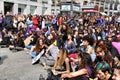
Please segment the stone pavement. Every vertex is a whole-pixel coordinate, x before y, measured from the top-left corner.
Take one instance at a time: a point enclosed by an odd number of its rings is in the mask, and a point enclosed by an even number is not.
[[[8,48],[0,48],[0,56],[2,57],[0,61],[0,80],[39,80],[40,73],[41,75],[42,73],[43,77],[46,77],[47,75],[46,69],[45,71],[44,68],[39,63],[34,65],[33,66],[31,62],[31,58],[30,56],[27,52],[27,50],[23,51],[15,52],[10,51]]]

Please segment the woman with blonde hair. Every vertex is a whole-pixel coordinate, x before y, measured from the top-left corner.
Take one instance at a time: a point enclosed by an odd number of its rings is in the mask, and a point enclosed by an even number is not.
[[[66,49],[63,48],[59,50],[58,56],[56,61],[55,62],[54,66],[52,70],[54,76],[56,76],[57,80],[61,77],[61,74],[67,73],[71,72],[70,62],[68,56],[67,58],[68,53]]]

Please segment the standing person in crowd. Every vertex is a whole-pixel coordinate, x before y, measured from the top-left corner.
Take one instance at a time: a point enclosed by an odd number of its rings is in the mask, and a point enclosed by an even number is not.
[[[32,15],[29,14],[26,21],[27,25],[27,29],[31,28],[33,26]]]
[[[52,25],[55,31],[57,31],[57,20],[56,16],[53,16],[52,21]]]
[[[25,21],[25,16],[21,14],[21,15],[18,16],[18,20],[17,25],[18,31],[22,29],[26,28]]]
[[[11,12],[7,12],[5,17],[3,21],[2,27],[8,30],[8,31],[12,29],[11,28],[13,27],[13,16],[9,13]]]
[[[44,18],[42,18],[42,30],[45,30],[46,26],[46,19]]]
[[[1,12],[0,14],[0,31],[2,31],[3,27],[2,28],[3,20],[3,16]]]
[[[64,20],[63,22],[63,18],[64,17],[60,16],[57,21],[57,28],[55,29],[59,30],[60,29],[62,24],[63,24]]]
[[[37,15],[34,15],[32,18],[33,26],[34,24],[35,28],[38,28],[38,19]]]
[[[18,24],[17,26],[18,22],[18,16],[16,15],[14,16],[13,17],[13,32],[18,32]]]

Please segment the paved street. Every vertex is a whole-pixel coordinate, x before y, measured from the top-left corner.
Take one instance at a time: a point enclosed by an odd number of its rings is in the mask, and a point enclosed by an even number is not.
[[[32,65],[31,62],[31,58],[27,52],[27,49],[26,51],[14,52],[11,51],[7,48],[0,48],[0,56],[2,56],[2,59],[0,61],[0,80],[39,80],[39,78],[40,74],[41,74],[46,77],[45,75],[47,75],[46,71],[45,71],[41,65],[39,64]]]

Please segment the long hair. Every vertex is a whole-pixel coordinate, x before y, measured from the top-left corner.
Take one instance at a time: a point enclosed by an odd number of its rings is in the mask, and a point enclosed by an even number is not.
[[[87,53],[85,53],[81,52],[78,57],[82,58],[81,59],[81,64],[79,69],[80,69],[84,68],[88,66],[92,67],[92,60],[89,54]]]
[[[103,43],[98,44],[95,48],[95,52],[97,49],[98,47],[99,49],[104,51],[107,52],[108,51],[107,46]]]
[[[68,54],[67,50],[63,48],[62,47],[59,51],[59,57],[57,59],[57,66],[60,66],[62,69],[62,67],[64,63],[66,58],[67,58],[67,54]]]
[[[44,43],[43,39],[42,38],[38,38],[36,44],[35,48],[34,49],[35,52],[38,53],[40,52],[40,48],[42,48],[42,46]],[[40,46],[39,41],[42,40],[43,44],[41,44]]]
[[[51,32],[51,35],[54,37],[51,39],[51,43],[53,43],[56,39],[56,33],[55,32]]]

